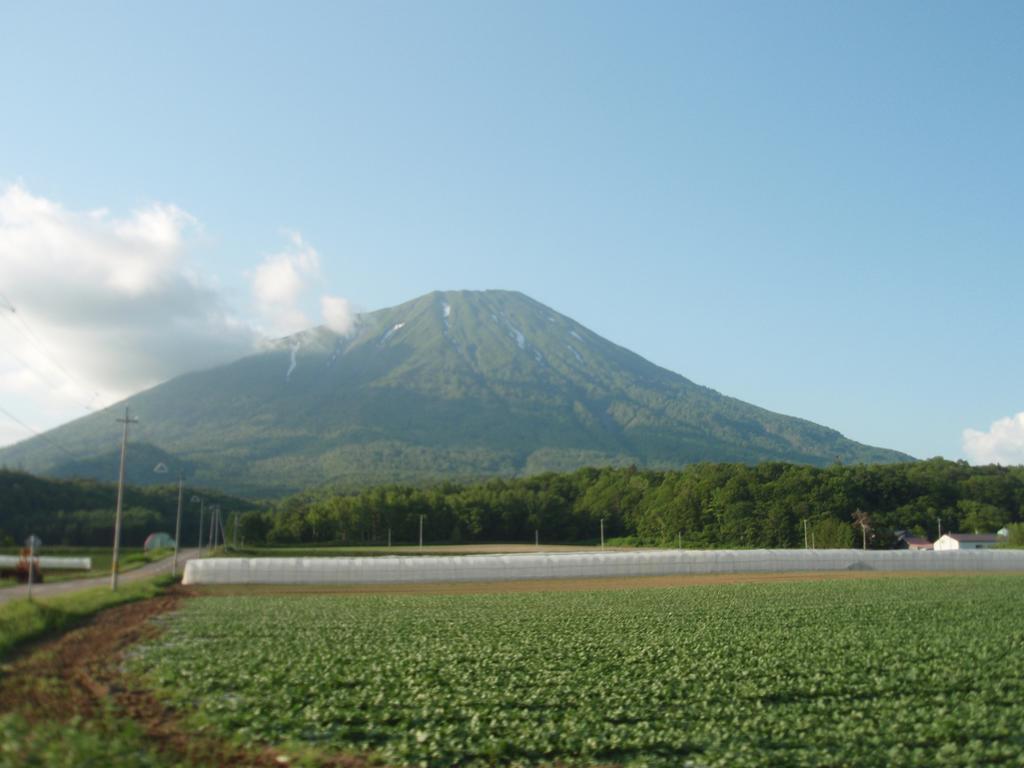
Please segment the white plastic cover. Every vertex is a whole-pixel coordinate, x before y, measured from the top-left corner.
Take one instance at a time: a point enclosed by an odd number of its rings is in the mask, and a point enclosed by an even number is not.
[[[39,566],[42,571],[51,570],[91,570],[91,557],[80,557],[38,556]],[[0,555],[0,569],[6,570],[15,568],[20,560],[19,556],[10,556]]]
[[[313,584],[324,585],[486,581],[647,576],[655,575],[858,570],[900,571],[1024,571],[1024,550],[926,551],[820,550],[672,550],[624,552],[508,554],[504,555],[263,558],[224,558],[192,559],[185,567],[183,584]]]

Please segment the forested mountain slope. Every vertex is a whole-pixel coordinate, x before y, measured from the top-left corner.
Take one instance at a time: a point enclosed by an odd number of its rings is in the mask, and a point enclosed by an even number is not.
[[[327,483],[353,489],[383,482],[409,482],[519,475],[603,465],[672,468],[699,461],[755,462],[775,459],[815,465],[906,461],[911,458],[894,451],[861,445],[824,426],[771,412],[721,394],[653,364],[520,293],[501,291],[435,292],[402,305],[362,315],[353,334],[343,337],[321,327],[278,341],[261,352],[221,367],[184,375],[129,398],[127,402],[0,451],[0,465],[42,474],[114,479],[117,467],[117,414],[126,403],[141,422],[134,432],[129,473],[134,483],[154,482],[151,467],[155,460],[182,467],[200,484],[249,495],[277,495]]]

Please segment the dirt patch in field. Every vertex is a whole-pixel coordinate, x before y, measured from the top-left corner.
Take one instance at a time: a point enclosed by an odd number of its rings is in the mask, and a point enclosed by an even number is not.
[[[31,722],[65,722],[74,717],[99,718],[106,713],[134,720],[144,731],[147,744],[176,761],[205,766],[282,766],[281,751],[272,749],[252,750],[238,748],[215,737],[190,730],[178,715],[124,673],[124,653],[130,646],[155,636],[160,630],[151,620],[158,615],[174,610],[182,599],[195,593],[191,590],[179,588],[166,595],[109,609],[98,614],[85,625],[27,650],[0,669],[0,713],[16,712]],[[324,756],[319,765],[355,768],[367,765],[367,760],[349,756]]]
[[[629,590],[634,589],[683,587],[703,585],[901,578],[933,578],[938,576],[967,575],[947,572],[825,571],[820,572],[757,573],[655,576],[473,582],[444,582],[395,584],[319,585],[215,585],[193,586],[197,593],[206,596],[313,594],[359,595],[365,594],[444,595],[537,592]]]

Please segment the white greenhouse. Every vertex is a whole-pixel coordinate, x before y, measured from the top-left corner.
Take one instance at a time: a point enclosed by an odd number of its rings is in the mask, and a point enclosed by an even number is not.
[[[42,571],[55,570],[91,570],[92,562],[90,557],[37,556],[35,559],[39,561],[39,567]],[[19,555],[10,556],[0,555],[0,570],[6,570],[16,568],[20,559]]]
[[[617,552],[511,554],[497,555],[267,558],[209,558],[188,561],[184,573],[183,584],[265,584],[298,585],[395,584],[425,582],[473,582],[539,579],[562,579],[697,574],[776,573],[807,571],[991,571],[1024,570],[1024,550],[988,550],[940,552],[893,550],[818,549],[814,550],[680,550]]]

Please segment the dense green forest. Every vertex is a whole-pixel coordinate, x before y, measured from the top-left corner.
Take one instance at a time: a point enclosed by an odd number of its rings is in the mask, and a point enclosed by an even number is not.
[[[102,546],[112,543],[117,486],[88,480],[57,480],[37,477],[21,472],[0,470],[0,544],[21,543],[31,534],[39,536],[46,545]],[[156,531],[174,532],[178,493],[176,486],[127,487],[123,504],[122,543],[126,546],[140,546],[148,534]],[[257,509],[256,504],[219,493],[186,489],[183,508],[182,539],[185,547],[198,543],[200,504],[190,502],[193,496],[200,495],[206,505],[219,504],[223,516]]]
[[[964,463],[935,459],[905,464],[816,467],[775,462],[756,465],[701,463],[674,472],[627,469],[586,469],[514,479],[493,479],[472,484],[444,483],[423,487],[382,486],[352,495],[324,488],[290,497],[266,507],[225,495],[186,489],[183,543],[190,546],[198,537],[199,505],[189,500],[198,493],[210,504],[219,504],[226,516],[240,512],[240,532],[247,544],[372,544],[385,542],[390,528],[394,544],[416,542],[421,514],[427,542],[533,542],[536,530],[544,543],[594,541],[603,518],[607,537],[629,537],[641,544],[672,544],[680,538],[689,547],[803,547],[805,526],[817,547],[859,545],[863,529],[854,524],[859,513],[866,524],[869,547],[892,547],[896,530],[906,530],[935,539],[940,519],[943,531],[991,532],[1024,519],[1024,467],[972,467]],[[16,472],[0,471],[0,530],[17,541],[34,532],[51,544],[102,545],[111,541],[115,490],[112,485],[80,480],[48,480]],[[173,531],[177,494],[175,486],[127,488],[124,543],[137,545],[153,530]]]
[[[600,520],[604,518],[606,537],[632,537],[640,543],[669,544],[681,539],[689,547],[803,547],[805,528],[817,546],[849,546],[862,541],[863,528],[853,525],[858,515],[866,522],[869,547],[891,547],[898,529],[935,539],[940,521],[944,531],[991,532],[1022,519],[1024,504],[1024,467],[974,466],[937,459],[904,464],[815,467],[775,462],[756,465],[700,463],[675,471],[650,471],[635,469],[589,469],[517,479],[494,479],[470,485],[443,483],[427,487],[386,486],[351,495],[323,490],[290,497],[269,510],[242,515],[242,528],[247,542],[360,544],[385,542],[389,528],[396,543],[416,541],[420,515],[424,515],[425,538],[430,541],[471,542],[533,542],[536,530],[546,544],[598,539]]]

